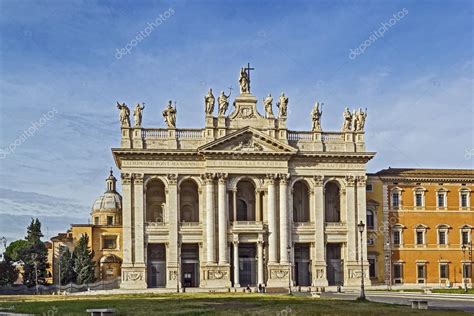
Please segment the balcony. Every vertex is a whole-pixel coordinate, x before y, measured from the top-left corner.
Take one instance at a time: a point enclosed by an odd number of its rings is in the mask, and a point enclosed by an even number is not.
[[[315,223],[313,222],[293,222],[293,225],[292,230],[294,234],[314,234],[315,232]]]
[[[326,222],[325,225],[325,232],[329,234],[346,234],[347,232],[347,224],[344,222]]]
[[[265,227],[264,223],[260,221],[235,221],[230,223],[232,230],[232,232],[263,232]]]
[[[186,234],[197,234],[195,233],[201,234],[202,232],[202,226],[201,222],[186,222],[184,221],[179,223],[179,229],[181,233]]]
[[[159,235],[168,234],[168,226],[166,223],[162,222],[145,222],[145,232],[148,234]]]

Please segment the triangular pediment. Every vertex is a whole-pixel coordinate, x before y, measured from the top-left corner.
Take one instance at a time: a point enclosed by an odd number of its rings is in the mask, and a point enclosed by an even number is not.
[[[237,153],[276,154],[292,154],[297,152],[297,150],[291,146],[280,141],[275,138],[268,135],[251,127],[245,127],[225,136],[215,140],[202,146],[198,150],[199,152],[208,153],[227,153],[225,152]]]

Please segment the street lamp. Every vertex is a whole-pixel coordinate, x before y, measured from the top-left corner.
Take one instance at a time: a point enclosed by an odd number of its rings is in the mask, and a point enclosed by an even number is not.
[[[289,244],[287,247],[288,260],[289,264],[288,287],[289,287],[288,291],[288,294],[291,295],[292,295],[291,282],[292,269],[291,252],[291,247]]]
[[[364,280],[364,275],[363,256],[363,234],[365,226],[363,222],[361,220],[360,223],[356,226],[358,226],[358,230],[360,234],[360,255],[361,275],[361,290],[359,298],[361,300],[365,300]]]

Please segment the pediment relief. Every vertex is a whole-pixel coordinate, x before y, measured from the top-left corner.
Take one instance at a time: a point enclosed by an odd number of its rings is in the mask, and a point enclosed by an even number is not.
[[[297,152],[296,149],[268,135],[248,127],[242,129],[218,139],[199,148],[199,152],[211,152],[215,153],[222,152],[226,152],[259,153],[291,154]]]

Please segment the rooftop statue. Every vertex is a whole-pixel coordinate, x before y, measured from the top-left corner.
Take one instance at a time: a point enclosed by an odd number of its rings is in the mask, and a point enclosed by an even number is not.
[[[367,115],[367,109],[366,107],[365,112],[361,110],[363,109],[361,108],[360,107],[357,113],[357,124],[354,128],[355,131],[363,131],[365,126],[365,123]]]
[[[124,103],[120,104],[117,100],[117,107],[120,111],[120,117],[121,127],[130,127],[130,120],[129,115],[130,117],[130,111],[127,105]]]
[[[208,94],[204,97],[205,103],[205,111],[206,115],[212,115],[214,111],[215,102],[215,98],[212,92],[212,89],[209,89]]]
[[[352,120],[353,119],[352,116],[351,112],[350,112],[348,107],[346,107],[343,113],[344,121],[342,130],[345,131],[349,131],[351,130]]]
[[[282,92],[279,98],[279,103],[278,101],[277,106],[279,109],[279,116],[280,118],[288,116],[287,115],[288,97]]]
[[[224,91],[221,91],[221,93],[219,97],[218,98],[218,116],[225,116],[225,114],[227,110],[229,105],[228,98],[229,98],[231,94],[231,90],[230,89],[229,95],[225,95]]]
[[[240,92],[241,94],[246,93],[250,93],[250,83],[247,71],[242,66],[240,73],[239,82],[240,88]]]
[[[167,125],[168,128],[176,128],[176,112],[177,114],[176,106],[176,104],[174,108],[172,105],[172,101],[170,99],[169,102],[167,106],[163,112],[162,113],[164,120]]]
[[[268,94],[266,98],[263,99],[265,114],[266,114],[265,117],[268,118],[272,118],[274,117],[272,107],[273,97],[270,95],[272,94]]]
[[[320,103],[318,102],[316,102],[311,113],[313,125],[312,126],[312,131],[321,131],[321,122],[320,122],[322,114],[322,102],[321,105],[321,111],[319,107]]]
[[[141,106],[138,102],[134,110],[134,127],[141,127],[142,119],[142,112],[145,108],[145,106],[143,102]]]

